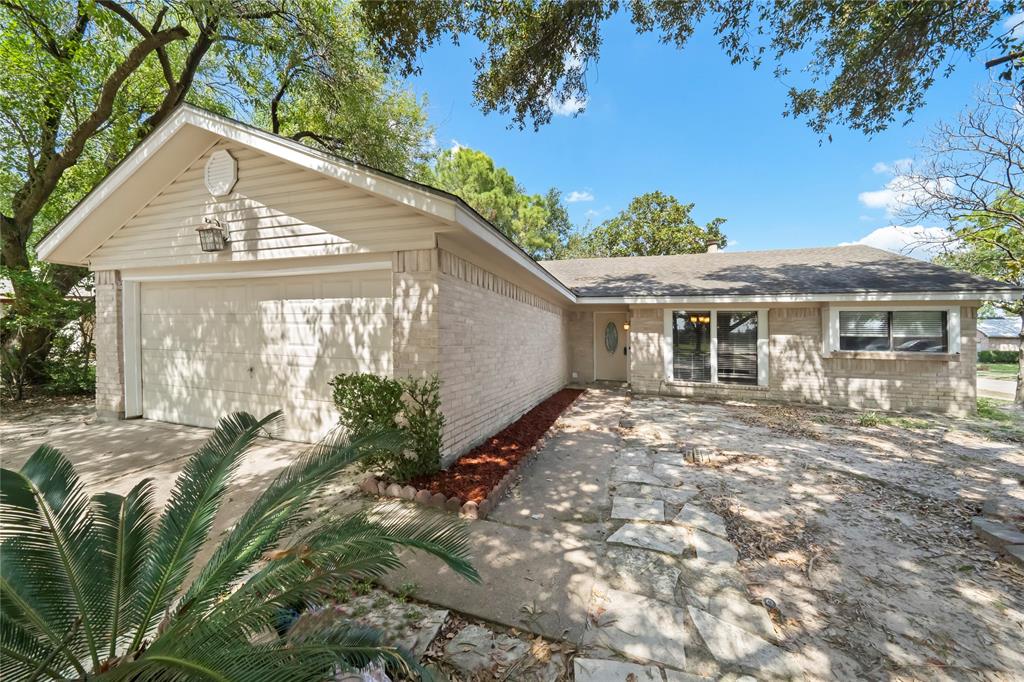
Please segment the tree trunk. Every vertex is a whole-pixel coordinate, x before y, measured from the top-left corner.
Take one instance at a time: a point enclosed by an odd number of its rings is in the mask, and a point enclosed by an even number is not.
[[[1024,408],[1024,311],[1020,315],[1022,322],[1022,327],[1019,337],[1020,341],[1018,347],[1018,370],[1015,395],[1015,404],[1020,407]]]

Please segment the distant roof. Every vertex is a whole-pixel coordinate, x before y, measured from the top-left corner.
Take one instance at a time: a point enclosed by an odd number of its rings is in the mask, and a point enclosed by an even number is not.
[[[1017,287],[863,245],[835,247],[659,256],[581,259],[541,262],[542,266],[582,297],[655,296],[728,296],[886,292],[899,293],[989,291],[1015,291]]]
[[[990,318],[978,319],[977,324],[978,330],[988,337],[1018,337],[1021,330],[1022,321],[1020,317],[1000,318]]]

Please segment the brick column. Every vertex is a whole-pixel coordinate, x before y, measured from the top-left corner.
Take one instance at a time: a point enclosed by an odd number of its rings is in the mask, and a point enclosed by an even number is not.
[[[101,421],[111,421],[125,418],[124,389],[122,298],[122,283],[119,271],[95,271],[96,318],[94,338],[96,349],[96,405],[97,419]]]
[[[393,267],[393,377],[400,378],[410,375],[420,377],[439,371],[438,294],[439,287],[438,266],[438,251],[434,249],[395,252]]]

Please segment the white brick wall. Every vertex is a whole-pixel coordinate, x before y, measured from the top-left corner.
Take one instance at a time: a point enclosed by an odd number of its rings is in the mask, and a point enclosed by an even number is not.
[[[96,322],[94,336],[96,351],[96,402],[97,418],[101,420],[116,420],[124,417],[124,380],[122,330],[122,283],[119,271],[108,270],[95,272]]]
[[[934,358],[908,359],[858,359],[822,356],[822,310],[818,305],[798,308],[774,308],[769,311],[770,373],[768,387],[712,385],[675,385],[665,382],[662,337],[664,333],[663,309],[635,309],[631,311],[631,386],[635,392],[747,399],[760,398],[864,409],[907,411],[918,410],[963,415],[975,410],[976,392],[974,378],[976,359],[975,330],[976,308],[961,307],[961,354],[955,361]]]
[[[443,407],[447,421],[445,440],[446,459],[450,460],[499,430],[566,384],[569,376],[568,317],[561,308],[463,259],[440,250],[439,333]]]

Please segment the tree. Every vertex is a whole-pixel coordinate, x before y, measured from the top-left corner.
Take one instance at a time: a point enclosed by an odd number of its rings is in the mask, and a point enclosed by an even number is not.
[[[586,234],[572,235],[558,254],[558,258],[619,257],[703,253],[713,244],[725,247],[726,239],[720,228],[726,219],[715,218],[702,228],[690,217],[694,204],[682,204],[673,196],[656,191],[635,197],[626,209]]]
[[[459,196],[483,217],[534,257],[541,257],[555,248],[569,221],[560,193],[554,188],[544,195],[526,194],[525,190],[505,168],[496,166],[492,158],[483,152],[464,147],[455,147],[440,154],[429,181],[437,187]]]
[[[314,0],[223,0],[121,3],[115,0],[0,0],[0,215],[3,266],[19,273],[29,273],[62,297],[88,273],[82,268],[35,263],[33,248],[38,239],[126,155],[128,151],[185,100],[259,123],[281,134],[402,175],[421,176],[426,167],[429,130],[418,102],[379,62],[351,9]],[[16,336],[2,339],[6,351],[14,351],[38,377],[54,333],[51,327],[21,329]],[[14,277],[15,307],[26,319],[34,303],[27,277]]]
[[[939,255],[935,260],[941,264],[978,275],[1024,287],[1024,232],[1011,226],[1006,219],[988,214],[968,216],[959,221],[957,230],[961,235],[955,249]],[[1018,316],[1022,320],[1015,401],[1019,405],[1024,406],[1024,300],[991,302],[991,305],[1010,315]],[[997,201],[1000,211],[1005,210],[1024,216],[1024,200],[1007,198]]]
[[[1024,276],[1024,117],[1020,113],[1024,103],[1024,85],[1010,80],[994,80],[973,105],[962,112],[955,122],[938,124],[924,146],[922,156],[893,181],[906,207],[902,211],[907,222],[937,222],[948,228],[947,236],[940,240],[948,253],[942,260],[951,266],[1004,281],[1021,283]],[[1018,377],[1017,400],[1024,405],[1024,368],[1022,364]],[[996,304],[1011,314],[1021,314],[1021,302]]]
[[[885,128],[901,116],[912,117],[937,77],[950,74],[959,55],[971,56],[994,41],[1009,79],[1016,69],[1024,79],[1024,58],[1019,36],[1000,24],[1021,10],[1020,0],[911,2],[899,1],[791,0],[787,2],[708,0],[681,2],[647,2],[636,0],[628,3],[629,17],[638,33],[656,32],[661,41],[682,49],[700,24],[708,25],[732,63],[748,63],[757,69],[766,59],[775,62],[775,77],[801,81],[789,88],[789,104],[784,114],[804,118],[812,129],[822,134],[837,124],[872,134]],[[418,55],[448,35],[455,43],[468,34],[482,44],[482,54],[475,59],[474,97],[483,110],[511,114],[514,125],[539,127],[551,121],[553,104],[586,106],[588,66],[599,60],[603,26],[621,9],[618,0],[591,2],[542,2],[523,0],[495,3],[442,0],[414,4],[393,0],[359,0],[364,24],[384,56],[407,74],[419,71]]]
[[[213,435],[184,466],[161,516],[157,518],[152,479],[141,480],[126,496],[104,493],[89,497],[71,462],[56,449],[40,446],[19,471],[2,469],[0,504],[4,525],[0,589],[3,679],[106,679],[329,680],[338,666],[349,670],[377,660],[408,673],[417,664],[375,633],[342,621],[326,629],[291,634],[283,616],[297,608],[323,603],[356,580],[377,577],[401,565],[398,548],[419,549],[442,559],[455,573],[474,581],[480,579],[468,560],[468,536],[464,525],[439,514],[418,513],[394,504],[342,517],[311,513],[313,499],[367,448],[400,449],[403,440],[382,432],[350,443],[330,436],[291,464],[265,489],[225,535],[200,571],[192,572],[197,555],[209,539],[214,520],[248,447],[281,416],[277,412],[261,420],[240,412],[222,419]]]

